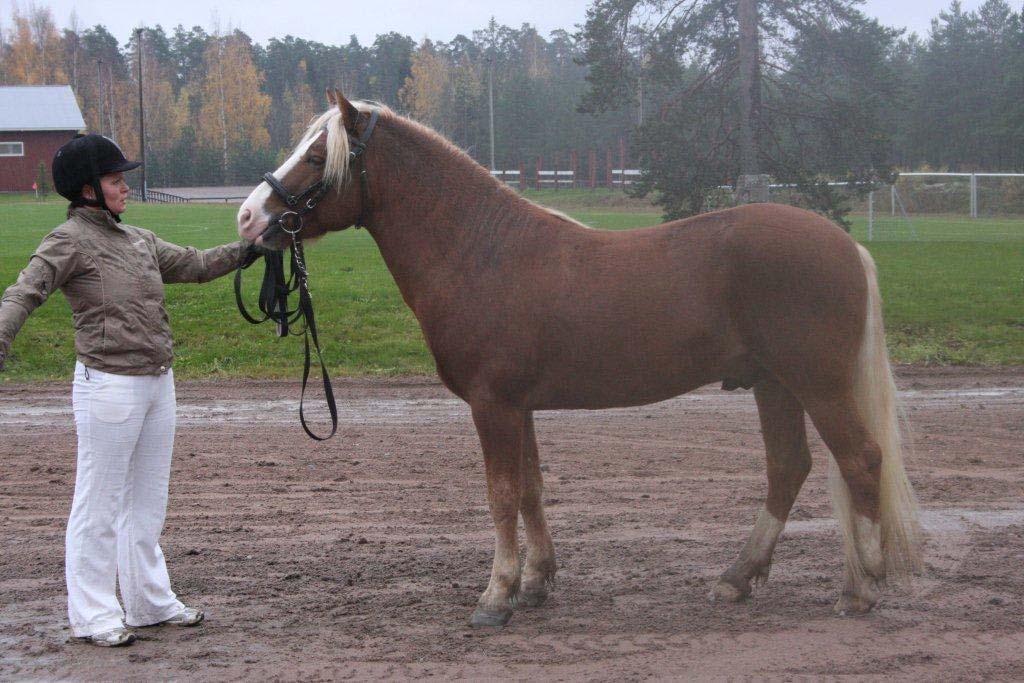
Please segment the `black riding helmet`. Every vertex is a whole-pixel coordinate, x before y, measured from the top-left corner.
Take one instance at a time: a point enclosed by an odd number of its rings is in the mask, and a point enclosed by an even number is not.
[[[100,182],[100,177],[107,174],[128,171],[141,166],[141,162],[129,161],[115,142],[107,137],[97,134],[78,135],[65,144],[56,152],[52,165],[53,180],[56,191],[71,202],[73,206],[90,205],[109,210],[105,202]],[[94,188],[97,200],[86,200],[82,195],[82,186],[89,184]]]

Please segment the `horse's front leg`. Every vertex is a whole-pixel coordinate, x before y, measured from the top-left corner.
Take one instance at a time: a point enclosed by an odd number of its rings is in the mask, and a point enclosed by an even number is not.
[[[498,404],[480,403],[471,406],[474,420],[481,442],[485,462],[488,490],[488,500],[496,531],[495,552],[489,584],[481,596],[471,620],[473,626],[503,626],[509,619],[519,591],[521,574],[518,553],[517,526],[522,485],[522,449],[527,412]]]
[[[538,607],[546,601],[549,586],[554,582],[556,570],[554,548],[543,511],[543,477],[541,472],[532,412],[526,414],[523,444],[521,511],[527,540],[527,555],[524,568],[520,602],[529,607]]]

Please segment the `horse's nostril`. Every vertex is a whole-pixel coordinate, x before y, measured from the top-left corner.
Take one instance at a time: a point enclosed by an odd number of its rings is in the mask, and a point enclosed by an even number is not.
[[[239,221],[242,226],[247,226],[252,217],[252,213],[250,209],[246,208],[241,211],[239,218]]]

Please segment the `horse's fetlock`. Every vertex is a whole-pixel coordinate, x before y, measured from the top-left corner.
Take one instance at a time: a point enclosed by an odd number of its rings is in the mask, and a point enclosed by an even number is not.
[[[717,583],[709,593],[708,597],[711,602],[726,602],[733,603],[740,602],[749,597],[751,590],[748,582],[745,587],[737,586],[723,577]]]
[[[770,561],[762,565],[755,567],[752,579],[756,585],[762,585],[768,581],[771,565]]]
[[[517,575],[513,583],[510,584],[508,590],[508,599],[510,604],[514,605],[520,593],[522,585],[520,576]]]
[[[840,616],[847,616],[865,614],[871,611],[877,602],[877,595],[869,595],[849,594],[844,592],[840,597],[833,609],[836,614]]]
[[[527,572],[532,575],[541,576],[546,581],[554,577],[557,571],[557,566],[553,556],[546,556],[536,561],[527,563]]]

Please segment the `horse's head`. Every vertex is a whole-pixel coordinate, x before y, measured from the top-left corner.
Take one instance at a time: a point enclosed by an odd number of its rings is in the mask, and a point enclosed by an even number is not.
[[[378,118],[375,111],[360,111],[337,90],[327,90],[327,97],[331,108],[312,123],[293,153],[275,172],[264,174],[264,182],[257,186],[241,206],[237,218],[239,236],[267,248],[280,249],[287,246],[288,233],[298,232],[303,239],[316,238],[329,231],[342,230],[358,222],[368,209],[363,182],[357,177],[353,180],[353,163],[357,175],[363,167],[358,158],[362,153]]]

